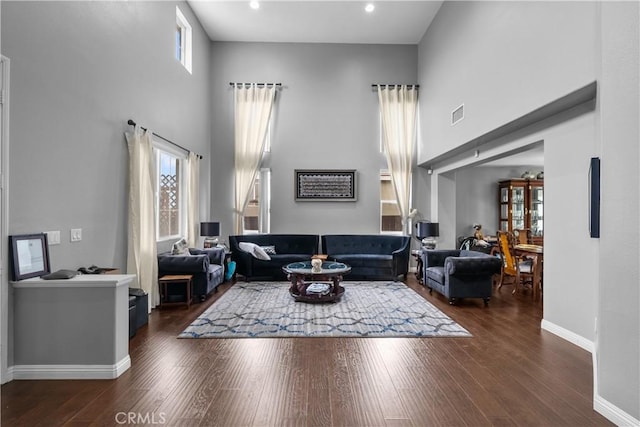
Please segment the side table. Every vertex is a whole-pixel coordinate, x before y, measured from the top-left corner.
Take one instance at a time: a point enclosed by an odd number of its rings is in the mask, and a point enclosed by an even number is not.
[[[185,275],[167,275],[163,276],[159,279],[160,291],[160,308],[170,305],[186,304],[188,309],[190,308],[191,300],[192,275],[189,274]],[[178,286],[180,285],[185,286],[186,301],[170,301],[170,296],[168,292],[169,288]]]
[[[423,264],[421,255],[422,251],[419,249],[417,250],[412,250],[412,255],[416,260],[417,263],[416,268],[415,276],[419,284],[424,284],[423,281]]]

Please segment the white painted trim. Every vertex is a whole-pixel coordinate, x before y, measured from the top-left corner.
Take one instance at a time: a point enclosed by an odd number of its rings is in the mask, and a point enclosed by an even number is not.
[[[17,365],[13,366],[13,379],[20,380],[62,380],[85,379],[113,379],[118,377],[128,369],[130,368],[132,362],[128,354],[127,356],[117,363],[113,365]]]
[[[45,280],[38,277],[15,282],[11,282],[13,288],[40,289],[63,288],[114,288],[126,286],[133,282],[136,276],[131,274],[80,274],[72,278],[68,279]]]
[[[598,368],[596,348],[594,343],[570,331],[544,319],[541,321],[541,328],[558,336],[578,346],[592,354],[594,394],[593,399],[593,409],[613,423],[619,426],[633,426],[640,427],[640,420],[636,419],[629,414],[614,405],[599,395],[598,382]]]
[[[609,402],[605,399],[598,395],[594,395],[594,410],[618,426],[640,426],[640,420],[634,418],[629,414]]]
[[[13,366],[9,366],[6,370],[6,374],[3,374],[2,380],[3,382],[3,384],[14,380],[14,370]]]
[[[0,242],[2,254],[0,269],[0,385],[13,379],[12,372],[8,366],[9,352],[8,344],[9,340],[9,315],[8,256],[8,241],[7,237],[9,229],[9,138],[10,77],[10,59],[0,54],[0,67],[2,67],[2,100],[3,104],[2,111],[2,127],[2,134],[0,138],[1,144],[0,148],[2,152],[0,156],[0,185],[2,189],[1,193],[0,232]]]
[[[570,342],[593,354],[595,350],[594,343],[581,336],[574,333],[553,323],[543,319],[541,322],[541,328]]]

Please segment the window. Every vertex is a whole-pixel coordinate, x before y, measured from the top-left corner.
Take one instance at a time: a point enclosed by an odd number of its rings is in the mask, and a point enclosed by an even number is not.
[[[156,210],[157,214],[156,223],[157,230],[156,235],[157,240],[163,240],[176,239],[184,235],[185,226],[186,198],[184,171],[185,156],[182,154],[174,153],[154,143],[154,154],[156,163],[157,179],[156,186],[157,190],[156,205]]]
[[[270,227],[270,169],[264,168],[260,170],[253,187],[252,194],[243,216],[243,234],[248,234],[269,233]]]
[[[175,48],[176,59],[186,68],[189,73],[192,73],[192,28],[178,7],[176,7],[176,38],[175,40],[176,44]]]
[[[380,171],[380,212],[381,218],[380,233],[396,234],[400,234],[403,232],[402,223],[402,219],[395,195],[395,193],[389,172],[385,171]]]

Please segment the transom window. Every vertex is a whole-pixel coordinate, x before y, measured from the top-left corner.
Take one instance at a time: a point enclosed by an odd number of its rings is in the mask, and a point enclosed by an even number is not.
[[[176,7],[176,25],[175,44],[176,42],[175,51],[176,59],[186,68],[189,73],[192,73],[192,28],[178,7]]]

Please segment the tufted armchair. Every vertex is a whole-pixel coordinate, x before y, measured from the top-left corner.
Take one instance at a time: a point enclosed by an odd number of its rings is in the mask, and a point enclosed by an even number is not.
[[[225,253],[224,248],[216,248],[203,249],[189,248],[189,254],[181,255],[174,255],[170,252],[158,254],[158,274],[160,278],[165,275],[184,274],[189,274],[193,275],[193,284],[192,295],[202,301],[220,285],[224,280],[224,267]]]
[[[482,298],[487,306],[492,294],[492,276],[501,272],[501,262],[499,258],[479,252],[462,250],[427,250],[423,249],[421,254],[423,262],[424,274],[424,282],[431,292],[434,289],[449,299],[450,304],[455,304],[456,300],[463,298]]]

